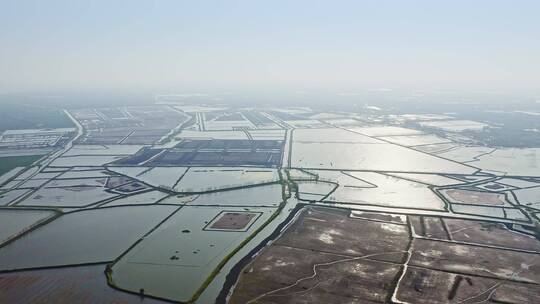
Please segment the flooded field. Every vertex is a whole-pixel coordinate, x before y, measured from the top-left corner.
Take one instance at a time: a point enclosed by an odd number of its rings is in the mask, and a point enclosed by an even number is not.
[[[85,155],[83,156],[73,156],[57,158],[51,165],[51,167],[61,167],[84,166],[102,166],[120,159],[126,157],[122,155],[101,155],[97,156],[89,155]]]
[[[396,144],[404,146],[412,146],[429,145],[447,143],[453,142],[451,140],[434,135],[401,135],[397,136],[382,136],[377,138]]]
[[[503,172],[508,175],[527,176],[536,176],[540,175],[540,149],[536,148],[531,148],[527,149],[498,149],[491,153],[486,155],[478,156],[478,161],[474,163],[474,165],[486,170]]]
[[[260,184],[265,184],[278,182],[280,178],[277,170],[261,169],[236,168],[232,167],[228,168],[204,167],[199,167],[195,168],[191,168],[179,181],[173,189],[178,192],[206,192],[234,188],[238,188]]]
[[[112,261],[133,243],[177,209],[177,207],[165,206],[145,206],[141,207],[118,207],[76,212],[63,215],[51,222],[25,235],[1,248],[0,253],[0,271],[10,270],[36,268]]]
[[[22,234],[32,228],[58,215],[56,212],[48,210],[30,210],[0,209],[0,245],[9,240]]]
[[[447,131],[457,132],[467,130],[475,130],[482,129],[488,125],[483,123],[467,120],[447,120],[449,121],[441,120],[437,120],[439,121],[423,122],[419,123],[424,127],[429,127],[433,128],[440,129]]]
[[[270,185],[262,185],[254,187],[208,193],[197,195],[195,199],[189,203],[193,205],[224,206],[270,206],[275,207],[283,201],[282,194],[283,189],[281,184],[272,184]]]
[[[412,129],[390,126],[371,126],[367,127],[362,127],[350,128],[350,130],[360,134],[362,134],[373,137],[394,136],[402,136],[419,135],[423,133],[423,132]]]
[[[146,192],[125,197],[118,198],[100,205],[100,207],[124,206],[129,205],[142,205],[153,204],[167,197],[169,195],[164,192],[156,190]]]
[[[462,184],[463,182],[462,180],[450,178],[442,175],[432,174],[426,174],[404,173],[388,173],[388,175],[412,181],[429,185],[438,186],[446,186]]]
[[[511,206],[507,201],[504,193],[495,193],[480,191],[474,191],[459,189],[450,189],[440,191],[448,198],[453,202],[457,203],[466,204],[476,205],[507,206]]]
[[[189,169],[186,167],[108,167],[108,169],[114,172],[125,175],[132,178],[136,179],[152,186],[157,187],[168,189],[172,189],[186,172]]]
[[[80,109],[71,112],[80,127],[34,166],[19,168],[0,176],[0,302],[57,302],[59,297],[72,302],[158,303],[162,300],[186,303],[472,303],[535,303],[540,296],[537,260],[540,255],[537,227],[540,219],[540,175],[534,148],[502,148],[479,144],[468,132],[483,132],[486,126],[436,114],[366,115],[299,108],[281,109],[231,109],[213,106],[164,106]]]
[[[72,186],[74,187],[56,188],[46,188],[38,190],[31,196],[29,198],[17,203],[17,206],[54,207],[82,207],[87,206],[113,198],[118,196],[118,195],[104,191],[104,187],[90,187]]]
[[[139,292],[142,288],[145,294],[185,302],[195,297],[207,279],[212,277],[212,272],[219,268],[221,261],[236,250],[244,240],[265,223],[276,210],[275,208],[193,207],[185,206],[166,221],[117,261],[112,268],[111,278],[114,286],[134,292]],[[231,219],[231,214],[243,214],[242,218],[236,216]],[[238,229],[231,229],[231,226],[238,226]]]
[[[468,166],[435,157],[409,149],[381,141],[376,143],[334,143],[330,142],[326,143],[297,143],[293,144],[292,155],[292,166],[296,168],[305,168],[347,170],[399,171],[404,172],[466,174],[471,174],[478,170]],[[399,159],[392,156],[399,155]]]
[[[374,186],[370,187],[352,187],[348,186],[339,187],[326,198],[327,201],[354,204],[376,205],[392,207],[440,210],[444,209],[444,203],[427,185],[378,173],[368,172],[355,172],[349,171],[349,175],[360,180],[365,181]]]
[[[138,303],[149,304],[166,303],[166,302],[148,298],[143,298],[108,287],[106,278],[103,274],[106,264],[97,264],[99,265],[80,266],[51,269],[21,271],[12,273],[0,273],[0,303],[31,303],[58,302],[58,298],[67,303],[111,302],[116,303]]]
[[[6,206],[12,203],[17,201],[20,198],[31,192],[31,190],[29,189],[16,189],[12,190],[7,190],[0,192],[0,205],[2,206]]]

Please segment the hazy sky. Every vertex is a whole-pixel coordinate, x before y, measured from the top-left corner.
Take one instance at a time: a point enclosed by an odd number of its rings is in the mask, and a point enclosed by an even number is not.
[[[48,0],[44,1],[0,0],[0,93],[27,90],[114,88],[125,89],[148,89],[157,91],[260,88],[302,90],[322,89],[347,92],[360,88],[412,87],[417,88],[540,89],[540,1],[481,1],[475,0],[453,1],[314,1],[253,1],[148,1]]]

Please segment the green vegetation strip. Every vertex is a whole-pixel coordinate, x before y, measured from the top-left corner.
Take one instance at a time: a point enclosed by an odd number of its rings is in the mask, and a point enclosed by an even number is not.
[[[0,157],[0,175],[4,174],[17,167],[25,167],[30,165],[38,160],[44,156],[42,155],[29,155],[27,156],[16,156]]]
[[[63,111],[58,108],[41,106],[42,105],[21,104],[13,102],[0,105],[0,130],[25,129],[61,128],[70,128],[74,127],[72,122]]]
[[[282,201],[272,216],[262,225],[257,229],[219,263],[187,303],[192,303],[196,301],[225,265],[232,257],[254,238],[261,231],[279,215],[286,205],[287,201],[292,195],[286,190],[291,186],[286,176],[284,177],[281,170],[278,170],[279,178],[279,183],[283,185],[282,190]],[[135,294],[138,292],[122,289],[116,285],[112,277],[112,266],[116,263],[147,236],[151,234],[156,229],[183,208],[180,207],[157,225],[142,238],[137,241],[111,263],[107,265],[105,272],[108,284],[114,288]],[[167,300],[158,296],[150,296],[150,297]]]
[[[261,231],[279,215],[283,209],[286,204],[286,201],[290,196],[286,194],[285,190],[285,186],[287,182],[283,177],[281,170],[278,171],[280,178],[280,180],[283,186],[282,189],[282,196],[283,200],[277,209],[267,221],[257,229],[238,246],[221,261],[206,279],[201,286],[188,302],[192,303],[197,300],[204,291],[230,259],[247,244]]]

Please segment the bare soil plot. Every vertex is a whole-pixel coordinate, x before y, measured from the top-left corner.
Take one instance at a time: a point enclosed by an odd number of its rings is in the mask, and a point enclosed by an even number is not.
[[[338,209],[319,207],[305,207],[296,220],[279,239],[274,242],[244,268],[229,303],[308,303],[321,302],[323,298],[330,303],[382,303],[387,301],[391,295],[394,281],[398,274],[409,239],[409,233],[406,225],[388,223],[349,217],[349,211]]]
[[[457,244],[453,243],[420,239],[413,240],[413,249],[411,258],[409,264],[413,266],[423,267],[451,272],[517,281],[535,283],[540,283],[540,255],[536,254],[477,246]]]
[[[381,303],[385,302],[392,290],[392,283],[399,270],[399,265],[321,252],[275,245],[268,248],[250,264],[243,271],[229,303],[233,304],[248,303],[256,299],[253,303]]]
[[[462,301],[478,296],[476,301],[484,299],[480,295],[498,282],[498,280],[457,274],[434,270],[413,267],[409,267],[404,277],[400,283],[397,295],[398,300],[410,303],[428,304],[437,303],[470,303]],[[490,294],[486,293],[485,297]]]
[[[260,215],[260,213],[244,212],[223,212],[213,221],[204,229],[209,230],[244,230],[254,219]]]
[[[495,303],[540,303],[540,285],[509,283],[505,282],[498,286],[497,286],[491,298]]]
[[[380,213],[372,212],[358,211],[353,215],[351,215],[352,217],[357,218],[374,220],[387,222],[399,224],[406,224],[407,220],[407,217],[403,215],[392,214],[388,213]]]
[[[412,303],[428,304],[435,303],[464,303],[468,304],[477,303],[538,303],[540,300],[540,286],[533,284],[526,284],[475,276],[457,274],[421,268],[409,267],[398,289],[397,300]]]
[[[409,216],[410,221],[413,226],[415,234],[421,236],[432,238],[441,239],[445,240],[448,239],[448,235],[443,225],[442,219],[438,217],[414,216]]]
[[[477,303],[481,302],[512,303],[537,303],[540,295],[540,254],[522,252],[523,243],[529,243],[528,249],[536,248],[538,241],[505,229],[504,225],[478,221],[450,220],[432,216],[408,216],[416,232],[419,236],[444,239],[440,241],[421,239],[414,239],[410,249],[411,255],[406,271],[395,294],[394,289],[403,260],[389,258],[401,247],[395,245],[402,241],[402,250],[406,250],[409,239],[407,225],[393,224],[406,229],[400,240],[388,232],[388,226],[369,226],[373,224],[384,224],[388,221],[400,223],[396,216],[365,212],[354,214],[366,219],[350,218],[347,210],[313,207],[306,207],[291,226],[275,241],[243,269],[230,299],[230,303],[348,303],[389,303],[391,298],[409,303]],[[446,226],[458,236],[470,230],[471,236],[484,245],[465,245],[451,242],[446,231],[445,221],[451,222]],[[504,245],[512,249],[489,248],[485,245],[498,246]],[[359,256],[351,252],[364,250]],[[389,229],[398,234],[398,229]],[[394,247],[387,245],[394,241]],[[361,224],[355,227],[354,221]],[[493,234],[490,239],[487,233]]]
[[[453,240],[467,242],[505,247],[519,249],[540,251],[540,241],[533,237],[517,232],[509,230],[504,224],[491,222],[477,221],[454,219],[444,219]]]
[[[274,243],[281,245],[319,251],[357,256],[387,252],[395,252],[391,255],[374,256],[373,259],[397,262],[401,261],[409,241],[409,232],[407,226],[398,224],[377,222],[349,217],[349,211],[336,209],[312,207],[314,208],[306,208],[296,222],[288,229],[287,233]]]

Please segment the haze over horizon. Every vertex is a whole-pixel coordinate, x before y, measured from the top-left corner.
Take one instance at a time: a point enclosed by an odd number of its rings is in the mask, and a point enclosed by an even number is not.
[[[355,94],[357,89],[427,89],[523,92],[539,95],[540,55],[540,1],[454,1],[450,2],[416,1],[188,1],[101,1],[3,1],[0,5],[0,94],[33,91],[114,89],[123,90],[146,90],[159,92],[254,91],[289,91],[298,93],[315,91]]]
[[[265,0],[0,0],[0,303],[250,304],[343,303],[429,304],[462,303],[509,304],[540,303],[540,0],[453,0]]]

